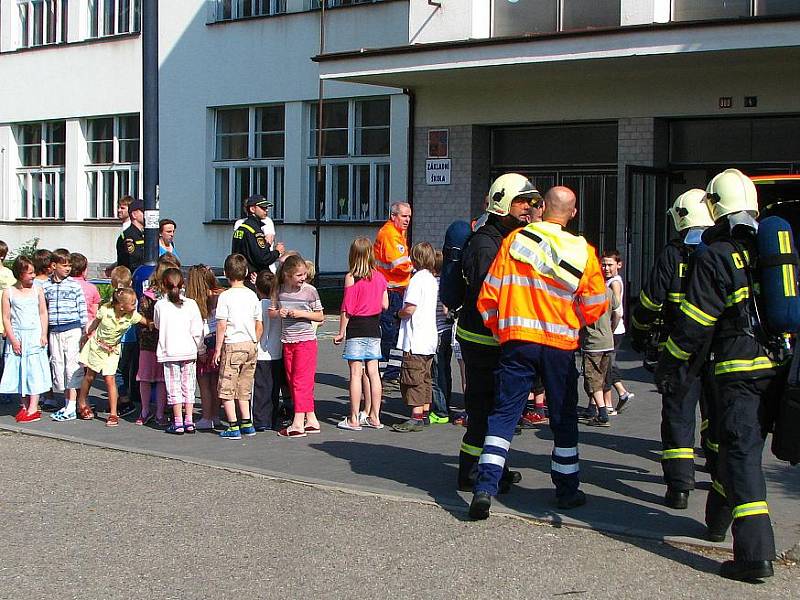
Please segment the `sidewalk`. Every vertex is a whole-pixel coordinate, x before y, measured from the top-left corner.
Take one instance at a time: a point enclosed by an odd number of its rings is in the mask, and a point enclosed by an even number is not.
[[[317,413],[323,425],[322,434],[289,440],[268,432],[240,441],[223,440],[212,434],[176,437],[148,427],[141,428],[123,420],[117,429],[106,428],[103,421],[53,423],[46,414],[39,423],[19,425],[13,421],[14,405],[0,405],[0,428],[50,436],[98,446],[181,459],[190,462],[260,473],[279,478],[434,502],[453,513],[464,513],[472,495],[455,492],[458,450],[464,429],[450,425],[433,426],[420,433],[399,434],[388,429],[353,432],[336,429],[335,425],[347,411],[347,366],[330,340],[339,324],[329,319],[320,330],[320,347],[317,380]],[[522,472],[523,480],[511,493],[498,498],[493,504],[493,511],[595,529],[603,532],[655,539],[677,540],[691,544],[730,548],[730,535],[724,544],[710,544],[702,539],[705,496],[710,483],[707,473],[698,472],[698,489],[692,494],[688,511],[676,511],[663,506],[659,437],[660,401],[648,374],[631,355],[623,353],[620,364],[628,389],[637,395],[626,412],[613,418],[610,430],[581,426],[580,448],[582,488],[590,498],[587,506],[562,514],[555,508],[549,470],[552,439],[548,426],[525,431],[514,439],[509,461],[511,467]],[[797,502],[800,492],[800,471],[774,459],[766,448],[764,458],[770,508],[779,552],[789,550],[800,542],[800,513]],[[384,423],[390,424],[404,419],[407,412],[396,391],[390,393],[384,406]],[[458,370],[454,363],[454,389],[460,390]],[[102,406],[105,392],[94,390]]]

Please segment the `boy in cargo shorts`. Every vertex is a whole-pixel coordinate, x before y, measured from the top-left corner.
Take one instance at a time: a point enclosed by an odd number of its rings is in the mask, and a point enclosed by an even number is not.
[[[256,434],[249,409],[257,358],[257,344],[263,330],[261,303],[256,294],[244,285],[248,270],[247,260],[240,254],[232,254],[225,259],[224,272],[231,286],[219,296],[216,312],[217,325],[216,334],[216,346],[213,361],[219,368],[218,396],[223,404],[229,426],[219,434],[224,439],[241,439],[242,435],[252,436]],[[237,421],[237,404],[242,421]]]
[[[593,402],[597,411],[596,415],[589,416],[586,422],[589,425],[604,427],[610,426],[609,411],[612,407],[610,401],[606,404],[604,392],[611,388],[606,382],[608,372],[611,367],[614,354],[614,341],[610,315],[619,305],[619,298],[607,287],[608,310],[593,324],[585,327],[580,331],[581,346],[583,358],[584,388],[590,399],[590,408]]]

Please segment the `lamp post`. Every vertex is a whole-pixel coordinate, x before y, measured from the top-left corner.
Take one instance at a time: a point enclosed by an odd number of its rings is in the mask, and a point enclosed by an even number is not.
[[[316,272],[314,285],[318,287],[320,270],[320,254],[321,220],[322,212],[325,200],[325,188],[323,177],[322,155],[323,151],[323,98],[324,94],[323,79],[319,76],[317,115],[317,130],[316,149],[317,153],[315,199],[315,227],[314,231],[315,241],[315,260]],[[321,8],[319,26],[319,55],[323,54],[325,46],[325,0],[319,0]]]
[[[145,209],[145,265],[154,266],[158,255],[159,187],[159,120],[158,77],[159,72],[158,59],[158,0],[142,0],[142,87],[143,93],[142,116],[142,133],[143,197]]]

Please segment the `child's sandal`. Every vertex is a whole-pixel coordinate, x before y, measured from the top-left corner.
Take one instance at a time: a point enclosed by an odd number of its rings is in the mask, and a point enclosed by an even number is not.
[[[87,405],[84,406],[77,409],[78,417],[82,420],[94,420],[95,416],[91,408]]]
[[[119,424],[119,417],[116,415],[109,415],[107,418],[106,423],[106,427],[117,427]]]

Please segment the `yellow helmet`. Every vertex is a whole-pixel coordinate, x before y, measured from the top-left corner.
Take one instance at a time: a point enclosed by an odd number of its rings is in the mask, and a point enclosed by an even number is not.
[[[728,169],[712,178],[707,187],[706,203],[715,222],[725,215],[746,210],[753,218],[758,216],[758,208],[757,193],[754,183],[738,169]]]
[[[705,201],[706,199],[706,191],[695,188],[687,191],[677,197],[673,205],[668,211],[672,218],[674,223],[675,229],[679,232],[692,227],[711,227],[714,223]]]
[[[493,183],[489,191],[489,202],[486,212],[501,216],[508,215],[511,204],[514,199],[521,196],[532,201],[536,201],[541,200],[542,196],[539,192],[527,178],[522,175],[515,173],[507,173],[497,178]]]

